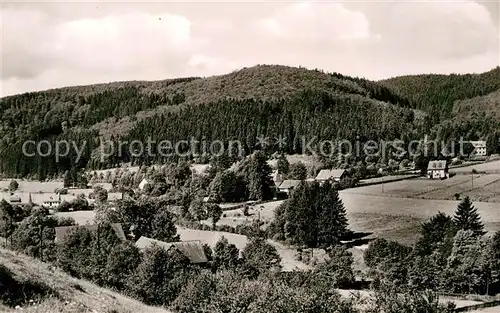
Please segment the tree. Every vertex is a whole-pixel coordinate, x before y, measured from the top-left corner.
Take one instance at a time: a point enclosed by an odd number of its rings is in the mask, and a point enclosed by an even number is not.
[[[95,186],[93,191],[94,197],[96,201],[98,204],[102,204],[105,203],[108,199],[108,193],[106,189],[99,185]]]
[[[86,228],[82,227],[78,227],[66,234],[57,247],[57,265],[67,273],[78,278],[82,278],[91,279],[91,272],[92,270],[90,257],[92,254],[92,240],[93,242],[92,233]]]
[[[308,183],[303,182],[297,187],[289,199],[285,201],[284,206],[276,211],[283,216],[277,216],[276,231],[284,231],[284,236],[290,243],[310,247],[315,247],[326,248],[338,244],[342,237],[348,233],[348,222],[346,212],[338,193],[329,182],[320,185],[318,182]]]
[[[218,270],[229,269],[235,269],[239,262],[239,251],[234,244],[230,244],[226,238],[223,235],[216,244],[213,253],[213,262],[214,268]]]
[[[14,208],[4,199],[2,199],[0,203],[0,237],[4,237],[7,240],[13,233],[15,229],[15,215]]]
[[[454,216],[453,221],[457,230],[470,230],[474,232],[478,236],[482,236],[485,234],[484,229],[484,225],[481,221],[480,215],[478,214],[477,209],[473,206],[472,202],[469,197],[466,197],[458,206]]]
[[[25,218],[18,226],[12,235],[13,249],[33,257],[41,258],[45,261],[51,261],[56,257],[54,240],[55,238],[55,232],[54,228],[60,226],[67,226],[76,225],[73,219],[63,219],[57,218],[49,214],[48,210],[43,208],[39,208],[32,211],[31,215]]]
[[[273,195],[271,187],[273,183],[270,175],[271,169],[267,162],[267,159],[263,152],[257,150],[256,152],[243,161],[240,169],[248,187],[248,198],[252,200],[266,200],[271,199]]]
[[[205,203],[200,199],[196,199],[191,202],[191,203],[188,210],[191,217],[193,219],[196,221],[201,221],[207,219],[207,212]]]
[[[408,270],[408,285],[412,288],[419,290],[433,290],[437,291],[442,285],[444,267],[446,264],[446,260],[437,250],[431,254],[422,256],[418,255],[413,259]]]
[[[281,259],[275,247],[266,242],[263,238],[253,237],[250,241],[245,247],[242,252],[242,262],[246,265],[257,270],[258,273],[260,274],[264,273],[273,269],[277,271],[281,270],[281,264],[280,266]]]
[[[68,188],[72,186],[73,186],[73,180],[69,171],[66,171],[64,174],[64,188]]]
[[[167,242],[172,242],[179,241],[179,235],[177,234],[177,230],[174,221],[173,215],[168,211],[166,207],[164,207],[159,209],[157,213],[154,216],[152,220],[152,225],[151,238],[162,241]]]
[[[9,184],[9,188],[8,186],[10,192],[14,192],[15,191],[19,188],[19,184],[16,180],[12,180]]]
[[[189,260],[181,253],[174,249],[167,250],[155,245],[144,250],[142,261],[137,267],[131,280],[132,281],[131,288],[134,295],[147,304],[158,305],[167,305],[176,298],[180,291],[181,287],[179,279],[181,279],[183,272],[189,272]]]
[[[446,264],[444,286],[450,291],[454,293],[475,293],[482,294],[487,292],[488,285],[491,281],[491,273],[492,261],[491,252],[488,246],[488,242],[483,237],[478,237],[476,232],[472,230],[459,230],[454,239],[453,248]]]
[[[285,155],[281,153],[277,161],[277,169],[279,174],[282,174],[286,176],[289,172],[290,168],[290,165]]]
[[[242,178],[231,171],[223,171],[216,174],[214,178],[211,182],[209,186],[209,195],[212,200],[217,203],[224,202],[237,202],[245,199],[246,195],[246,186]]]
[[[369,298],[368,299],[367,303],[363,303],[366,313],[378,313],[382,312],[387,313],[413,313],[417,312],[434,313],[451,313],[455,312],[455,304],[449,302],[445,304],[441,304],[438,296],[435,292],[429,291],[417,292],[403,289],[399,287],[395,287],[391,285],[383,284],[375,291],[374,295]]]
[[[105,264],[104,278],[106,285],[121,290],[125,290],[128,282],[141,261],[141,253],[134,243],[127,241],[113,247],[107,259],[106,266]]]
[[[288,179],[305,180],[307,177],[307,169],[305,165],[301,162],[299,162],[290,165],[290,169],[289,173],[287,177]]]
[[[97,222],[117,223],[121,223],[126,235],[132,235],[136,240],[142,236],[151,237],[153,226],[152,222],[157,211],[158,203],[156,199],[144,197],[136,200],[129,198],[118,201],[116,206],[116,210],[98,210],[96,217]]]
[[[206,206],[207,216],[211,219],[212,223],[212,230],[215,230],[217,222],[219,221],[221,217],[223,212],[221,207],[219,205],[215,204],[206,204]]]
[[[315,279],[319,280],[323,283],[327,285],[328,288],[338,288],[354,282],[354,275],[352,267],[354,260],[351,252],[349,252],[344,246],[335,246],[328,252],[329,260],[326,261],[317,266],[315,270]]]
[[[412,248],[400,244],[394,241],[389,241],[379,238],[369,244],[368,248],[365,250],[364,257],[365,262],[374,272],[378,282],[389,283],[400,287],[407,284],[408,274],[408,267],[410,266],[412,259]]]
[[[421,224],[420,229],[420,237],[416,245],[416,252],[420,255],[431,255],[435,249],[442,246],[446,241],[445,238],[453,238],[456,233],[452,217],[440,212],[429,219]]]

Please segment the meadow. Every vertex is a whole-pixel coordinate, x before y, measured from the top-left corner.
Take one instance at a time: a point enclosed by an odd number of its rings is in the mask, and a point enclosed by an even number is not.
[[[486,162],[484,163],[467,166],[463,167],[459,167],[450,169],[450,172],[460,174],[466,174],[470,173],[474,170],[478,172],[491,173],[496,173],[500,174],[500,160],[496,160],[494,161]]]
[[[348,189],[344,192],[351,194],[403,198],[410,198],[436,200],[456,200],[456,193],[462,198],[468,195],[473,201],[484,202],[500,202],[500,174],[472,174],[470,175],[456,175],[444,180],[433,180],[425,178],[418,178],[367,186]]]

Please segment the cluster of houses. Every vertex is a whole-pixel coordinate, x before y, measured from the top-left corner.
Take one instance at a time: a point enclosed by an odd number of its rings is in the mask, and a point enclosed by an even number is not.
[[[306,181],[316,181],[321,184],[327,181],[334,182],[342,182],[346,177],[346,169],[334,169],[330,170],[328,169],[324,169],[319,172],[316,177],[311,179],[307,179]],[[272,178],[275,184],[278,193],[281,193],[288,196],[292,190],[298,186],[301,182],[301,180],[297,180],[283,179],[283,176],[277,171],[273,171]]]
[[[21,206],[34,205],[50,209],[54,209],[60,206],[64,202],[71,202],[82,196],[86,199],[89,204],[93,204],[95,200],[91,195],[94,191],[93,188],[70,188],[64,193],[60,191],[64,189],[61,182],[60,190],[47,190],[41,182],[40,184],[40,188],[35,192],[18,191],[10,193],[0,193],[0,201],[3,199],[12,204]],[[112,185],[107,183],[97,184],[108,191],[108,202],[114,202],[123,199],[123,193],[119,192],[110,192],[112,188]]]

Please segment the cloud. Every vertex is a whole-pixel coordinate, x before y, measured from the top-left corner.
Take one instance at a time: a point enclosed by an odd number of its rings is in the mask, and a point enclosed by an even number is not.
[[[498,49],[498,31],[492,19],[491,15],[485,7],[473,1],[449,2],[424,2],[414,3],[408,2],[394,4],[385,23],[394,27],[385,37],[385,41],[393,47],[399,47],[398,51],[411,55],[417,55],[421,57],[429,57],[442,59],[467,57],[490,52]]]
[[[491,14],[492,7],[468,0],[458,2],[371,2],[367,1],[329,2],[187,3],[175,2],[125,3],[121,2],[93,3],[7,3],[2,8],[2,95],[79,84],[85,84],[124,80],[151,80],[187,76],[204,76],[226,73],[241,67],[267,63],[318,68],[350,75],[379,79],[390,76],[430,72],[482,72],[499,65],[499,45],[498,14]]]
[[[300,2],[291,4],[276,11],[271,17],[259,20],[261,30],[266,34],[273,36],[297,40],[305,39],[308,40],[325,40],[366,39],[371,36],[369,21],[363,13],[354,11],[348,9],[342,4],[337,2],[327,3]]]
[[[33,84],[28,81],[34,78],[38,81],[44,80],[41,85],[45,88],[77,83],[92,83],[107,80],[142,79],[161,79],[167,76],[181,76],[186,74],[184,65],[189,59],[189,51],[196,46],[196,41],[191,38],[191,22],[184,17],[165,13],[155,14],[133,13],[90,19],[82,19],[51,23],[44,13],[38,11],[9,9],[3,12],[4,22],[8,27],[3,30],[2,71],[2,92],[6,94],[19,89],[31,88]],[[45,80],[50,77],[50,82]]]

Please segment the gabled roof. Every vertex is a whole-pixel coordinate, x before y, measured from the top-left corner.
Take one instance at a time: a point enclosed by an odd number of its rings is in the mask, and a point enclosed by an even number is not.
[[[200,263],[204,263],[209,262],[205,254],[201,241],[194,241],[172,242],[169,243],[149,238],[143,236],[136,242],[136,246],[140,249],[144,249],[150,247],[155,244],[167,250],[173,247],[177,249],[187,257],[191,262],[195,264]]]
[[[97,225],[93,224],[95,225],[85,225],[69,226],[55,227],[55,242],[57,242],[61,240],[72,230],[76,229],[80,227],[84,228],[90,231],[91,232],[97,231]],[[123,241],[127,240],[126,239],[125,234],[120,223],[112,223],[111,226],[115,233],[117,237]]]
[[[301,180],[284,180],[279,186],[278,188],[281,189],[285,189],[296,188],[301,182]]]
[[[139,183],[138,187],[140,187],[138,188],[142,190],[147,184],[149,184],[148,180],[145,179],[145,178]]]
[[[335,169],[331,170],[321,170],[316,177],[316,180],[326,180],[330,179],[341,178],[344,174],[345,173],[345,169]]]
[[[445,170],[447,167],[447,161],[445,160],[440,160],[436,161],[430,161],[428,165],[428,170]]]
[[[469,143],[473,145],[476,148],[485,148],[487,146],[487,142],[482,140],[478,140],[480,141],[469,141]]]

